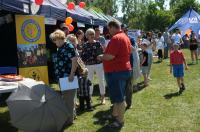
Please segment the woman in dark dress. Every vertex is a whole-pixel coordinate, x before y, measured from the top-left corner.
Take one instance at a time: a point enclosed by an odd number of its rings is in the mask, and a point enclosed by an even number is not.
[[[198,48],[198,44],[197,39],[195,33],[193,33],[191,34],[190,43],[190,48],[191,54],[192,64],[194,64],[195,62],[194,61],[194,57],[196,61],[196,65],[197,63],[198,65],[198,54],[197,50]]]
[[[97,56],[103,53],[103,49],[100,43],[101,42],[96,41],[95,38],[95,33],[94,29],[91,29],[91,28],[86,31],[86,37],[88,40],[83,46],[83,48],[81,57],[86,66],[86,67],[88,70],[88,76],[89,80],[93,82],[93,77],[95,72],[96,74],[99,82],[99,86],[101,98],[101,104],[105,104],[105,91],[104,74],[102,61],[99,61],[97,58]],[[93,92],[93,86],[91,86],[90,89],[90,96],[92,96]]]

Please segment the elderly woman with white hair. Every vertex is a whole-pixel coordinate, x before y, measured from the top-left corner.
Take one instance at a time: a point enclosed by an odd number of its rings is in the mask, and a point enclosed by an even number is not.
[[[58,48],[56,56],[56,59],[54,60],[55,68],[55,73],[57,81],[59,81],[60,78],[68,77],[69,79],[69,81],[73,81],[77,67],[77,58],[76,53],[72,44],[68,42],[66,42],[66,37],[64,32],[58,29],[59,30],[57,30],[50,34],[50,38],[57,47]],[[68,125],[73,124],[75,108],[74,103],[75,105],[75,99],[76,89],[72,89],[74,90],[66,90],[62,92],[63,98],[68,109],[69,118],[67,122]]]
[[[95,33],[94,29],[91,28],[87,30],[85,35],[88,41],[83,45],[83,49],[81,57],[85,64],[86,64],[86,68],[88,69],[88,77],[91,82],[93,79],[94,74],[95,72],[98,78],[100,91],[101,97],[101,104],[105,104],[105,91],[104,74],[102,61],[99,61],[97,58],[97,56],[103,53],[103,49],[100,43],[96,41],[95,40]],[[93,92],[93,86],[90,86],[90,96],[92,96]]]

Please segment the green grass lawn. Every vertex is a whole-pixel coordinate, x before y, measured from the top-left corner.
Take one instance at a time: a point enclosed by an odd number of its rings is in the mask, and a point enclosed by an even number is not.
[[[182,95],[178,96],[175,94],[178,90],[177,86],[176,81],[173,77],[169,72],[169,60],[167,59],[161,63],[157,63],[153,64],[152,72],[151,76],[153,80],[150,82],[150,86],[140,91],[133,94],[133,108],[125,112],[125,126],[121,130],[123,132],[187,132],[196,132],[200,131],[200,72],[200,64],[196,65],[190,65],[189,70],[185,72],[185,77],[186,91]],[[109,132],[120,131],[120,130],[110,129],[104,126],[109,122],[101,121],[101,116],[108,113],[111,105],[108,99],[105,105],[99,105],[99,97],[94,95],[93,100],[93,105],[96,109],[92,112],[86,112],[79,115],[77,120],[75,120],[75,124],[65,129],[65,131],[74,132]],[[9,116],[8,109],[5,104],[1,103],[0,108],[0,132],[7,132],[18,131],[17,129],[13,128],[9,122]],[[187,62],[190,63],[190,54],[188,50],[184,50],[185,54],[187,58]],[[99,93],[97,88],[95,93]],[[166,95],[171,98],[165,98]],[[54,84],[52,87],[56,87]],[[157,62],[156,58],[154,61]]]

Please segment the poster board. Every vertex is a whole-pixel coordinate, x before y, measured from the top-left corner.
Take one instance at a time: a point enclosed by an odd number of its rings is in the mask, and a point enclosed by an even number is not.
[[[17,15],[15,16],[16,24],[16,29],[17,45],[18,53],[17,51],[18,59],[19,74],[25,77],[33,78],[34,79],[39,81],[43,81],[47,84],[49,83],[48,80],[47,58],[46,53],[46,47],[45,26],[45,18],[42,16],[22,15]]]

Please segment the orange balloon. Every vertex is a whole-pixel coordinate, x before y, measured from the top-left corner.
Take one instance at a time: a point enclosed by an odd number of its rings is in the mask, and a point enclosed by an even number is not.
[[[74,27],[71,23],[70,25],[68,25],[69,30],[71,33],[74,29]]]
[[[73,21],[74,20],[70,17],[67,17],[65,21],[66,26],[67,25],[70,25]]]

